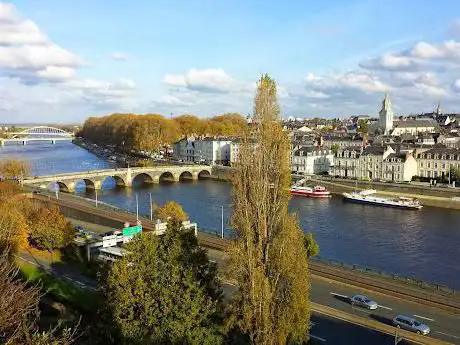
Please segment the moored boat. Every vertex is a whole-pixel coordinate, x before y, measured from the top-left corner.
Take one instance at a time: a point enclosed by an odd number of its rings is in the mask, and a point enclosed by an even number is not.
[[[419,210],[423,207],[420,203],[419,200],[405,197],[387,198],[374,195],[378,191],[374,190],[365,190],[360,192],[342,193],[343,197],[346,201],[377,206],[389,207],[402,209],[409,210]]]
[[[331,196],[330,193],[325,187],[321,186],[316,186],[312,188],[310,187],[296,186],[292,186],[290,189],[290,193],[294,195],[309,197],[320,198],[327,198]]]

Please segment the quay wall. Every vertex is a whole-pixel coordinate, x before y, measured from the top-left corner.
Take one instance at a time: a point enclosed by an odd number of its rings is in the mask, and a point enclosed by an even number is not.
[[[460,191],[455,189],[450,189],[442,190],[439,188],[433,188],[418,186],[413,186],[377,183],[361,182],[341,180],[337,181],[332,179],[330,180],[323,178],[320,179],[312,178],[312,180],[325,186],[331,191],[331,193],[339,195],[344,192],[354,191],[356,187],[358,190],[369,189],[373,189],[377,190],[377,194],[384,196],[403,196],[416,198],[420,200],[424,206],[436,207],[454,209],[460,210],[460,202],[451,198],[460,196]]]

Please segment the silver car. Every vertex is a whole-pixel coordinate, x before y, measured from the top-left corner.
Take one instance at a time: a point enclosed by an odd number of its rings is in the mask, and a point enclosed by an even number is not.
[[[411,317],[406,316],[402,315],[397,315],[393,320],[393,324],[398,328],[400,328],[421,334],[425,335],[429,333],[430,331],[430,327]]]
[[[378,305],[375,301],[370,300],[368,297],[361,295],[356,295],[352,297],[351,296],[350,303],[353,305],[355,305],[363,307],[368,309],[373,310],[377,309]]]

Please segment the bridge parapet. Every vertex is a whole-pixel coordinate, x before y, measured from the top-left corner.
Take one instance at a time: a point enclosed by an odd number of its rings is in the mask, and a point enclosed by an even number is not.
[[[38,185],[45,189],[50,183],[57,183],[61,189],[69,192],[73,192],[78,181],[83,180],[88,188],[100,189],[104,180],[108,177],[113,177],[117,185],[129,187],[137,176],[144,175],[144,181],[148,183],[159,183],[163,180],[171,180],[178,183],[181,179],[190,179],[197,180],[202,173],[208,176],[212,174],[211,166],[195,165],[189,165],[185,166],[166,166],[139,168],[129,168],[111,169],[95,170],[87,172],[82,172],[68,173],[53,175],[41,176],[33,178],[29,177],[22,182],[27,185]]]

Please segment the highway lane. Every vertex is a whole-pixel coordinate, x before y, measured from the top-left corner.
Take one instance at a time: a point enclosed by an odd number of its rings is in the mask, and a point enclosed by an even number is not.
[[[385,323],[391,324],[394,317],[399,314],[402,314],[413,317],[426,324],[431,328],[431,337],[435,338],[456,344],[460,344],[460,316],[451,314],[442,310],[403,300],[386,295],[346,285],[333,281],[321,278],[313,278],[311,288],[311,300],[317,303],[329,306],[335,309],[341,310],[345,312],[372,319]],[[360,307],[351,306],[349,298],[357,294],[362,294],[377,302],[380,306],[376,309],[371,311]]]
[[[431,327],[431,333],[429,336],[455,344],[460,344],[460,315],[453,315],[446,311],[411,302],[387,295],[352,286],[328,279],[317,277],[313,277],[311,286],[310,297],[313,302],[324,305],[355,315],[379,321],[384,323],[391,324],[394,317],[399,314],[415,317],[415,318]],[[358,307],[352,307],[348,298],[358,294],[362,294],[377,302],[380,307],[376,310],[371,311]],[[225,265],[221,252],[214,250],[208,250],[209,259],[215,261],[220,265]]]

